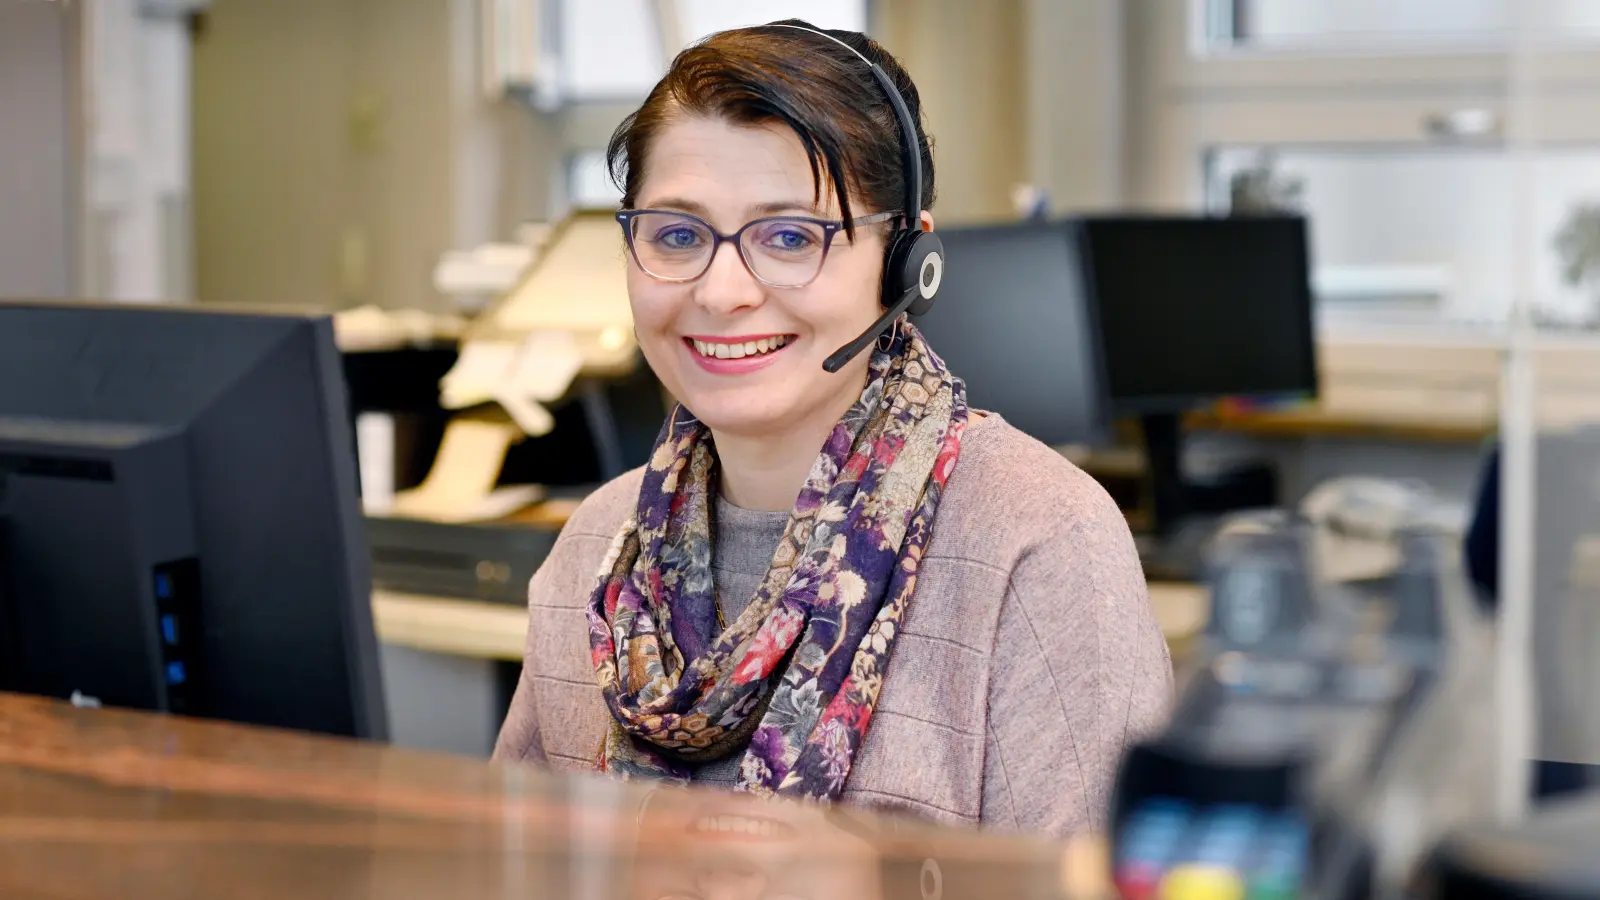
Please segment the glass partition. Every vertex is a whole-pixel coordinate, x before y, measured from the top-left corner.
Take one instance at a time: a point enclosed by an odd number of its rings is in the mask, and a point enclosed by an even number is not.
[[[1519,738],[1536,764],[1530,771],[1533,793],[1547,793],[1591,783],[1600,759],[1600,666],[1593,651],[1600,648],[1600,184],[1563,167],[1567,155],[1565,96],[1576,88],[1554,54],[1562,37],[1540,26],[1543,20],[1564,6],[1560,0],[1543,0],[1524,8],[1508,64],[1510,114],[1506,135],[1512,202],[1504,239],[1511,263],[1511,301],[1499,427],[1486,455],[1482,513],[1497,520],[1492,548],[1478,547],[1479,564],[1490,566],[1502,649],[1501,661],[1513,675],[1519,660],[1531,677],[1526,687],[1534,700],[1503,724],[1508,748]],[[1508,696],[1522,689],[1507,681]]]

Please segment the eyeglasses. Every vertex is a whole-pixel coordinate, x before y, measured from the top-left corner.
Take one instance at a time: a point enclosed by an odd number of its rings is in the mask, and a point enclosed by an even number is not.
[[[629,251],[642,271],[660,281],[680,283],[692,281],[704,275],[723,242],[735,243],[745,266],[758,281],[773,288],[799,288],[810,284],[820,273],[835,235],[846,227],[845,221],[786,216],[769,217],[752,220],[732,234],[721,234],[706,221],[688,213],[649,209],[619,211],[616,216],[626,235]],[[899,212],[884,212],[850,220],[851,227],[895,219]]]

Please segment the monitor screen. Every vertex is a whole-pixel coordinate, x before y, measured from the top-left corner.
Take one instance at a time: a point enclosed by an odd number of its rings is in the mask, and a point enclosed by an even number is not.
[[[936,306],[915,322],[953,373],[967,383],[971,407],[998,413],[1016,427],[1046,444],[1096,443],[1105,437],[1107,422],[1104,385],[1093,318],[1084,300],[1070,230],[1058,223],[1029,223],[938,230],[946,250],[947,265]]]
[[[0,624],[0,690],[382,740],[387,730],[351,427],[331,320],[324,317],[249,314],[196,307],[0,302]]]
[[[1090,217],[1078,221],[1078,233],[1090,295],[1094,300],[1102,334],[1111,401],[1120,411],[1173,412],[1222,396],[1315,393],[1316,378],[1306,222],[1298,217],[1219,218],[1173,217]]]

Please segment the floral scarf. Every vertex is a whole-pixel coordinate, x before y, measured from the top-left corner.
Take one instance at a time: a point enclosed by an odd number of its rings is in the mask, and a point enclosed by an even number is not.
[[[800,492],[768,573],[740,617],[720,629],[711,568],[716,458],[709,431],[680,409],[668,420],[646,469],[634,516],[624,525],[603,563],[588,608],[593,665],[613,721],[600,752],[598,769],[620,776],[687,781],[693,767],[743,750],[739,789],[829,801],[839,798],[879,697],[889,657],[912,595],[946,481],[955,465],[968,416],[964,383],[950,375],[916,329],[902,322],[887,350],[875,347],[863,395],[830,434]]]

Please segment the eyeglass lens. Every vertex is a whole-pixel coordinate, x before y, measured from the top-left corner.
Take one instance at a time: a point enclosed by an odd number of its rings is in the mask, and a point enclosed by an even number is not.
[[[761,220],[744,229],[739,236],[740,251],[746,264],[757,278],[773,286],[800,286],[810,283],[819,272],[824,258],[828,236],[823,226],[803,219],[772,218]],[[696,278],[709,268],[716,242],[715,235],[704,223],[686,215],[650,212],[632,218],[632,246],[639,264],[647,273],[659,278],[685,280]]]

